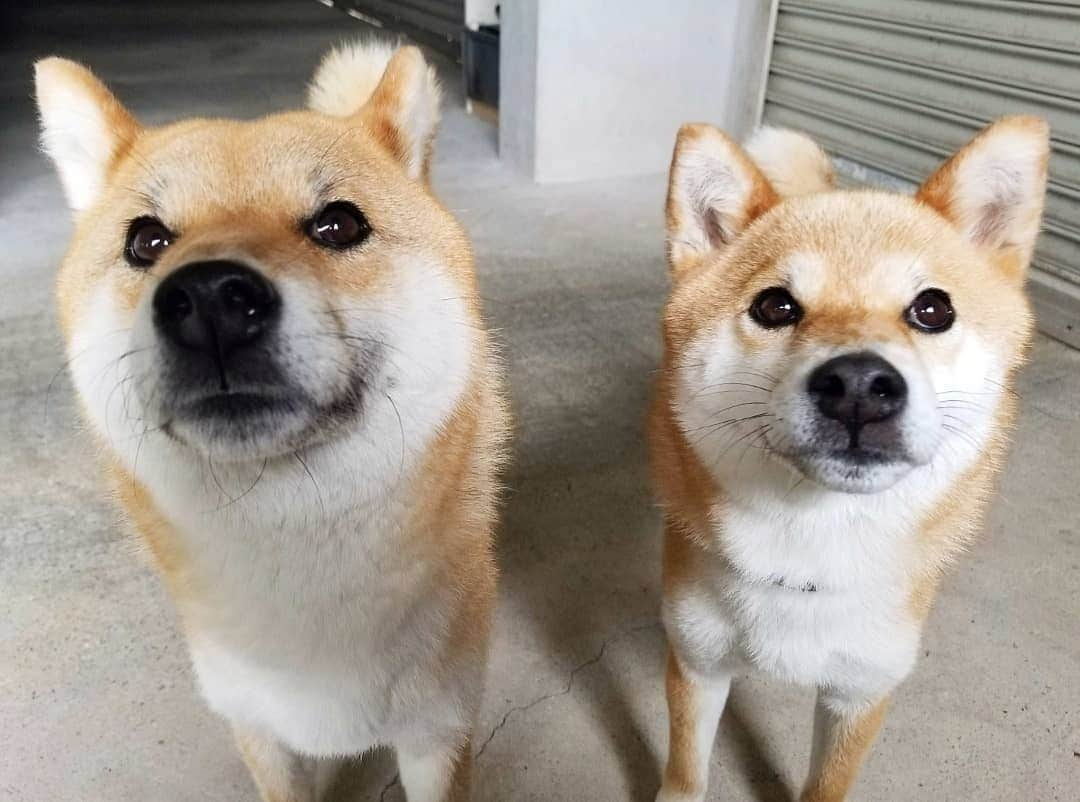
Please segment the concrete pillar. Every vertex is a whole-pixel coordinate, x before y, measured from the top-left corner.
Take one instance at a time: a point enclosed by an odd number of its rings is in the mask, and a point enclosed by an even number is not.
[[[677,130],[683,121],[709,121],[742,138],[755,125],[766,68],[774,0],[510,0],[502,3],[500,121],[500,157],[541,182],[580,180],[665,171]]]

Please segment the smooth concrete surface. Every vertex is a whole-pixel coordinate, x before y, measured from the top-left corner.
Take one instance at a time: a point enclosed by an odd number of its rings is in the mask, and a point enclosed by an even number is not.
[[[35,5],[48,30],[4,50],[0,189],[0,800],[24,802],[255,802],[255,792],[222,722],[206,711],[194,691],[184,644],[164,590],[119,527],[106,497],[66,379],[51,298],[54,271],[72,230],[55,175],[36,151],[28,58],[56,51],[88,61],[146,121],[193,113],[247,116],[299,103],[305,81],[326,45],[360,31],[358,24],[316,3],[297,1],[158,6],[96,5],[93,17],[75,26]],[[463,115],[450,68],[445,125],[438,146],[435,185],[474,238],[487,313],[504,346],[517,419],[515,453],[499,546],[503,574],[497,629],[475,763],[475,800],[647,801],[656,791],[667,738],[662,683],[664,640],[658,627],[659,519],[648,492],[641,424],[648,386],[658,355],[657,317],[666,289],[662,253],[663,177],[538,187],[498,164],[492,129]],[[983,537],[949,578],[930,621],[920,665],[901,690],[852,798],[861,802],[1075,800],[1080,786],[1080,509],[1080,353],[1039,338],[1019,388],[1023,411],[1013,453]],[[714,748],[712,799],[741,802],[790,801],[809,760],[812,692],[750,676],[738,678]],[[351,766],[330,793],[333,802],[401,801],[391,756],[380,751]]]
[[[500,154],[539,182],[576,181],[656,173],[667,168],[674,136],[683,121],[713,121],[740,137],[749,132],[763,85],[772,2],[763,0],[617,0],[520,0],[502,4]]]

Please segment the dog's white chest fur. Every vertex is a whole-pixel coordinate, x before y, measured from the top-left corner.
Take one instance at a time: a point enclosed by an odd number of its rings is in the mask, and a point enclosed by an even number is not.
[[[202,477],[173,470],[173,481],[158,499],[187,554],[191,595],[181,590],[177,600],[189,632],[192,658],[202,690],[211,707],[232,721],[275,734],[298,752],[321,755],[354,754],[406,732],[419,710],[420,699],[440,690],[432,673],[417,667],[431,665],[427,651],[438,648],[444,626],[440,614],[448,600],[439,597],[433,566],[398,537],[404,512],[391,493],[367,502],[324,478],[317,496],[303,466],[285,463],[260,480],[247,496],[221,510],[209,511]],[[317,452],[309,470],[320,477]]]
[[[694,583],[682,585],[664,601],[667,629],[680,643],[680,651],[700,671],[711,672],[738,655],[760,669],[788,681],[843,690],[847,695],[870,696],[904,678],[913,663],[918,644],[918,624],[906,611],[905,554],[914,544],[904,515],[871,497],[833,497],[804,504],[748,495],[717,508],[713,546]]]

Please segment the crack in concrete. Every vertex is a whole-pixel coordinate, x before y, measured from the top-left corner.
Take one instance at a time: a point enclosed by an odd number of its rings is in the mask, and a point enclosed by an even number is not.
[[[513,706],[506,711],[499,722],[495,725],[476,753],[473,761],[479,761],[485,750],[499,732],[507,723],[513,714],[527,711],[549,700],[570,694],[573,689],[575,680],[580,672],[600,662],[606,652],[609,645],[630,635],[658,627],[659,622],[654,620],[648,623],[628,628],[614,634],[605,639],[596,653],[573,668],[568,677],[565,687],[557,691],[542,695],[525,704]]]
[[[384,802],[386,794],[396,785],[400,782],[400,773],[396,773],[390,781],[383,788],[379,796],[379,802]]]

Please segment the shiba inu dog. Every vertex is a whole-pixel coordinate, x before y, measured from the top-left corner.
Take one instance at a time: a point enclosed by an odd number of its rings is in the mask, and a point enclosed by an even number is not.
[[[743,150],[713,126],[688,124],[678,133],[667,200],[668,249],[673,290],[663,318],[664,362],[651,411],[650,432],[655,480],[665,513],[663,618],[670,645],[667,676],[671,744],[659,802],[705,799],[711,747],[736,666],[746,664],[818,690],[810,773],[802,794],[804,802],[843,800],[882,721],[888,698],[913,667],[922,628],[943,571],[974,535],[1004,454],[1015,411],[1013,384],[1033,328],[1023,284],[1040,223],[1047,175],[1048,130],[1039,119],[1016,117],[997,121],[949,159],[912,197],[880,192],[833,191],[830,162],[813,142],[794,132],[764,129]]]
[[[380,743],[395,746],[403,786],[411,802],[467,798],[471,757],[470,737],[481,692],[496,582],[492,550],[497,478],[507,427],[498,363],[480,317],[470,244],[461,228],[430,192],[428,172],[440,101],[434,73],[418,50],[368,44],[335,49],[322,63],[310,89],[310,108],[246,122],[195,119],[155,128],[142,127],[86,68],[54,57],[35,65],[44,147],[57,167],[78,228],[59,275],[58,301],[74,385],[90,427],[105,450],[112,487],[176,601],[202,693],[211,707],[228,720],[264,800],[313,800],[316,759],[359,754]]]

